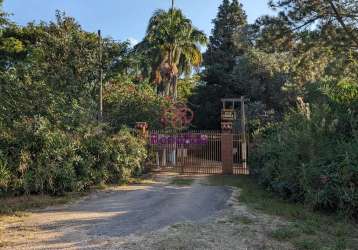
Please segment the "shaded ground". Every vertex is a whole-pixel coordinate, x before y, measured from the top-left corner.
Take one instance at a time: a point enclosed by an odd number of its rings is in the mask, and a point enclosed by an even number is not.
[[[75,204],[35,212],[26,217],[16,217],[2,222],[0,234],[4,249],[140,249],[259,249],[276,248],[289,249],[290,245],[283,245],[270,239],[267,235],[273,228],[286,224],[278,219],[270,216],[254,214],[236,200],[239,195],[237,190],[228,187],[202,185],[206,177],[197,177],[195,181],[181,182],[185,185],[177,185],[166,177],[160,176],[157,183],[150,185],[120,187],[93,194]]]

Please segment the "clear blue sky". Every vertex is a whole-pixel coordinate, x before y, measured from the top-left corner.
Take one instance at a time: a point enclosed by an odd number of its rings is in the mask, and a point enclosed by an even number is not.
[[[67,15],[75,17],[85,30],[94,32],[100,28],[104,35],[119,40],[140,40],[143,38],[149,18],[156,9],[161,8],[168,9],[170,6],[170,0],[5,0],[3,6],[5,11],[13,14],[10,19],[19,24],[24,25],[31,21],[48,21],[54,19],[55,11],[57,9],[65,11]],[[195,26],[204,31],[209,35],[212,28],[212,20],[216,15],[218,7],[223,0],[176,0],[176,6],[182,9],[187,16],[192,20]],[[266,0],[241,0],[250,22],[252,22],[261,15],[270,13]]]

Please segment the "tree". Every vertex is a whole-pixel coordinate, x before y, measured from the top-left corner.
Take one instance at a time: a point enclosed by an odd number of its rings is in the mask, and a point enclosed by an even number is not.
[[[345,46],[348,46],[352,48],[358,48],[358,2],[355,0],[318,0],[310,1],[306,0],[302,1],[294,0],[270,0],[270,6],[276,9],[280,9],[279,17],[283,20],[295,31],[306,31],[313,28],[322,31],[322,35],[327,39],[331,40],[335,40],[334,34],[331,33],[333,26],[335,32],[338,32],[341,36],[340,41],[343,37],[345,41]]]
[[[157,84],[162,86],[162,91],[167,96],[173,96],[176,100],[177,96],[177,86],[178,78],[183,74],[191,74],[193,67],[198,68],[202,61],[202,55],[200,49],[200,45],[206,45],[206,38],[205,34],[194,27],[189,19],[184,16],[181,10],[172,8],[170,11],[158,10],[156,11],[150,20],[144,40],[138,45],[136,49],[141,52],[151,56],[152,80]]]
[[[216,84],[225,87],[231,84],[229,76],[234,67],[237,57],[243,55],[248,46],[249,46],[245,31],[247,27],[247,17],[244,10],[243,11],[242,6],[237,0],[233,0],[230,4],[230,0],[224,0],[220,7],[217,16],[213,21],[214,25],[207,50],[204,56],[204,60],[203,64],[205,68],[204,73],[204,79],[208,85]]]
[[[279,17],[263,16],[258,18],[255,23],[252,27],[252,33],[251,35],[254,42],[255,48],[256,48],[268,53],[282,52],[293,51],[295,44],[295,35],[288,24]]]
[[[6,18],[6,14],[4,13],[2,9],[3,7],[3,0],[0,0],[0,27],[7,22]]]
[[[266,52],[271,53],[279,52],[287,53],[287,57],[290,62],[290,72],[287,87],[297,95],[303,95],[307,85],[319,81],[322,77],[330,75],[338,80],[343,77],[347,76],[357,79],[356,69],[358,55],[356,39],[358,32],[358,2],[349,0],[335,1],[319,0],[315,1],[277,0],[270,0],[270,6],[275,9],[279,10],[279,14],[274,17],[265,16],[258,19],[256,23],[255,47]]]
[[[233,81],[232,74],[237,62],[238,58],[244,55],[251,46],[249,38],[249,27],[247,24],[247,17],[240,3],[236,0],[231,1],[224,0],[220,7],[216,18],[213,20],[214,28],[210,37],[207,51],[204,55],[202,79],[205,83],[200,85],[189,100],[195,113],[194,126],[201,128],[212,129],[216,129],[220,128],[220,119],[221,103],[220,99],[226,97],[238,97],[244,93],[239,91],[241,83]]]
[[[38,115],[44,116],[52,122],[61,127],[70,130],[82,128],[84,124],[88,124],[96,120],[98,91],[98,40],[96,34],[85,32],[75,20],[58,12],[56,22],[36,24],[30,24],[24,27],[10,25],[3,30],[2,45],[6,40],[15,41],[11,44],[19,43],[21,50],[16,50],[17,46],[6,46],[13,49],[0,47],[1,60],[0,91],[0,117],[9,124],[26,116],[31,117]],[[116,65],[121,63],[120,59],[126,52],[126,43],[117,43],[105,38],[103,48],[103,65],[107,80],[117,69]]]
[[[232,74],[234,81],[243,83],[235,86],[240,89],[234,89],[235,92],[240,92],[249,98],[251,102],[261,102],[268,108],[266,109],[282,112],[287,105],[288,99],[282,89],[287,82],[289,77],[289,73],[288,66],[290,62],[289,58],[291,57],[286,53],[267,53],[254,49],[249,49],[245,55],[239,58]]]

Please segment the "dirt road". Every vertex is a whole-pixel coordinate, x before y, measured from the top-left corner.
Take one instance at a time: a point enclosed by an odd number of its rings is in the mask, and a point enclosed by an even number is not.
[[[181,186],[171,185],[166,178],[159,178],[159,182],[149,185],[142,185],[115,188],[94,194],[74,204],[39,211],[32,213],[27,217],[5,223],[2,237],[9,243],[4,249],[219,249],[256,249],[273,244],[277,247],[279,243],[272,243],[265,235],[265,227],[270,228],[281,223],[273,218],[265,217],[258,217],[246,211],[244,207],[235,205],[235,198],[238,194],[229,187],[201,185],[202,177],[198,179],[188,186]],[[250,223],[259,220],[260,224]],[[246,233],[253,231],[252,236]],[[250,229],[250,224],[256,225]]]

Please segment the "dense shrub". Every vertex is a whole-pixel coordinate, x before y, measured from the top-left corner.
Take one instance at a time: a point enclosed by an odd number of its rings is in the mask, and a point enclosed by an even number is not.
[[[5,158],[0,151],[0,194],[7,191],[8,185],[10,181],[11,177],[11,174],[9,169],[8,168],[7,163]]]
[[[352,96],[352,91],[348,91],[349,95],[344,94],[348,87],[346,83],[341,82],[334,88],[325,85],[320,89],[323,94],[317,103],[312,103],[310,107],[306,104],[300,107],[298,111],[292,111],[281,123],[268,126],[261,134],[256,147],[252,153],[251,163],[253,171],[264,185],[285,198],[310,204],[313,208],[326,209],[334,211],[341,211],[350,216],[358,216],[358,108],[357,104],[358,96]],[[356,84],[350,84],[351,88],[358,89]]]
[[[129,130],[123,129],[116,134],[109,136],[99,130],[97,134],[92,131],[89,135],[69,134],[51,125],[49,121],[42,117],[24,119],[20,122],[15,123],[14,127],[7,132],[3,131],[0,136],[0,189],[1,193],[9,192],[17,194],[28,193],[46,193],[56,195],[66,192],[83,190],[94,184],[112,182],[119,182],[124,181],[140,170],[142,162],[145,158],[145,148],[143,142],[130,134]]]
[[[96,118],[98,111],[97,102],[99,90],[98,81],[98,38],[96,34],[84,31],[74,19],[57,12],[55,22],[35,24],[20,27],[0,17],[0,46],[0,73],[0,195],[37,193],[60,194],[68,191],[83,190],[94,184],[122,180],[138,170],[138,166],[144,156],[141,142],[126,132],[121,130],[123,124],[132,125],[129,119],[115,124],[116,135],[109,134],[107,127],[98,123]],[[116,42],[110,39],[103,39],[101,66],[108,80],[124,72],[124,60],[128,55],[130,46],[126,43]],[[147,114],[151,114],[158,109],[154,108]],[[118,98],[125,93],[117,92]],[[145,106],[146,100],[138,104]],[[130,143],[124,146],[116,143]]]
[[[103,151],[105,160],[102,161],[102,165],[104,162],[109,174],[109,181],[116,183],[128,180],[128,178],[134,175],[140,174],[142,170],[141,165],[142,161],[146,158],[145,142],[136,138],[132,136],[129,130],[123,129],[120,132],[112,136],[105,141],[105,145]]]
[[[105,105],[105,120],[116,130],[120,129],[124,125],[132,127],[138,122],[142,121],[146,121],[152,129],[161,127],[160,118],[166,105],[168,105],[168,101],[157,95],[151,86],[143,84],[144,85],[137,85],[130,83],[123,83],[113,82],[106,87],[104,103]]]

